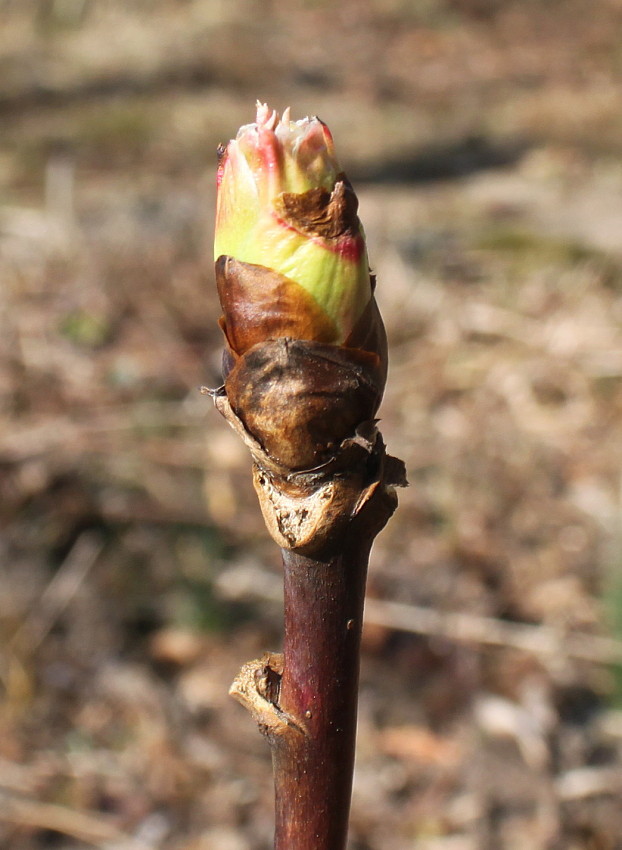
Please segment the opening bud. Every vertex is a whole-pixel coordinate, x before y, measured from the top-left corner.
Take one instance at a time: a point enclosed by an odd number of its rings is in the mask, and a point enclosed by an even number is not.
[[[271,455],[293,469],[305,469],[324,461],[341,441],[352,434],[358,424],[375,416],[386,378],[386,339],[374,297],[363,232],[358,216],[358,200],[335,155],[333,139],[326,125],[316,117],[292,122],[288,108],[281,116],[258,102],[255,123],[242,126],[235,139],[219,151],[215,253],[218,290],[224,314],[221,323],[228,342],[225,363],[227,397],[238,416]]]

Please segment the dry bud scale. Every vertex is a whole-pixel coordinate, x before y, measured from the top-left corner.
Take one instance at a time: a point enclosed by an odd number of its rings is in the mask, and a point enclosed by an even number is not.
[[[224,386],[212,392],[216,406],[249,447],[254,461],[254,482],[268,529],[282,550],[284,570],[284,652],[245,665],[230,692],[250,710],[272,746],[275,780],[277,850],[344,850],[346,839],[354,753],[360,639],[367,561],[372,542],[396,507],[395,487],[405,484],[403,463],[387,456],[375,421],[387,374],[386,334],[376,304],[356,195],[338,163],[330,130],[316,117],[295,122],[258,103],[256,122],[242,127],[235,138],[219,150],[215,252],[217,285],[223,312],[221,323],[226,342],[223,362]]]

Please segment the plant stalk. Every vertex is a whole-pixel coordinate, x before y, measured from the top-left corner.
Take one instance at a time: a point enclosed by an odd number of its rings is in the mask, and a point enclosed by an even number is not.
[[[372,543],[397,506],[394,487],[406,485],[403,463],[385,454],[384,444],[376,429],[342,446],[333,466],[319,479],[312,473],[277,474],[274,464],[246,431],[222,392],[213,392],[216,405],[252,451],[255,462],[253,478],[268,529],[281,548],[284,571],[284,654],[269,653],[244,665],[229,692],[249,710],[271,745],[274,771],[276,820],[275,850],[345,850],[354,764],[360,647],[367,568]]]
[[[285,734],[276,739],[273,748],[276,819],[275,850],[344,850],[346,842],[355,748],[360,643],[367,565],[371,541],[349,532],[342,541],[341,550],[319,560],[283,549],[285,630],[284,637],[284,662],[278,706],[294,723]]]
[[[394,487],[406,485],[404,463],[387,455],[376,418],[387,376],[387,340],[374,295],[375,277],[370,273],[356,195],[335,157],[333,137],[317,117],[292,123],[288,109],[282,116],[258,103],[256,123],[242,126],[235,139],[219,151],[217,216],[215,246],[216,277],[223,314],[220,322],[226,341],[223,363],[224,386],[210,392],[218,409],[247,446],[253,459],[253,481],[267,529],[283,553],[285,592],[285,654],[268,654],[243,666],[229,692],[249,710],[272,747],[276,792],[276,850],[345,850],[354,758],[360,643],[366,573],[371,543],[397,506]]]

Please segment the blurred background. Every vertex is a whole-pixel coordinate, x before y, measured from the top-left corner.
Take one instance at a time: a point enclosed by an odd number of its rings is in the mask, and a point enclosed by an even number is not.
[[[5,850],[268,850],[272,845],[272,782],[268,746],[227,690],[241,664],[281,644],[280,567],[251,490],[248,454],[197,387],[218,384],[221,342],[212,266],[215,148],[254,118],[254,100],[326,120],[356,189],[391,345],[391,373],[381,416],[388,449],[406,460],[411,485],[372,552],[350,850],[614,850],[622,847],[622,522],[622,3],[618,0],[306,0],[0,0],[0,846]]]

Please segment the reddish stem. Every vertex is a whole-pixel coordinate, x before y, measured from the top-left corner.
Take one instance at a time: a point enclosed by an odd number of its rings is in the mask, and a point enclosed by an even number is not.
[[[340,551],[318,560],[283,549],[285,614],[284,667],[280,685],[279,707],[299,728],[292,727],[273,743],[276,802],[276,850],[344,850],[346,842],[355,748],[360,642],[367,566],[371,540],[358,526],[349,530],[340,541]]]

